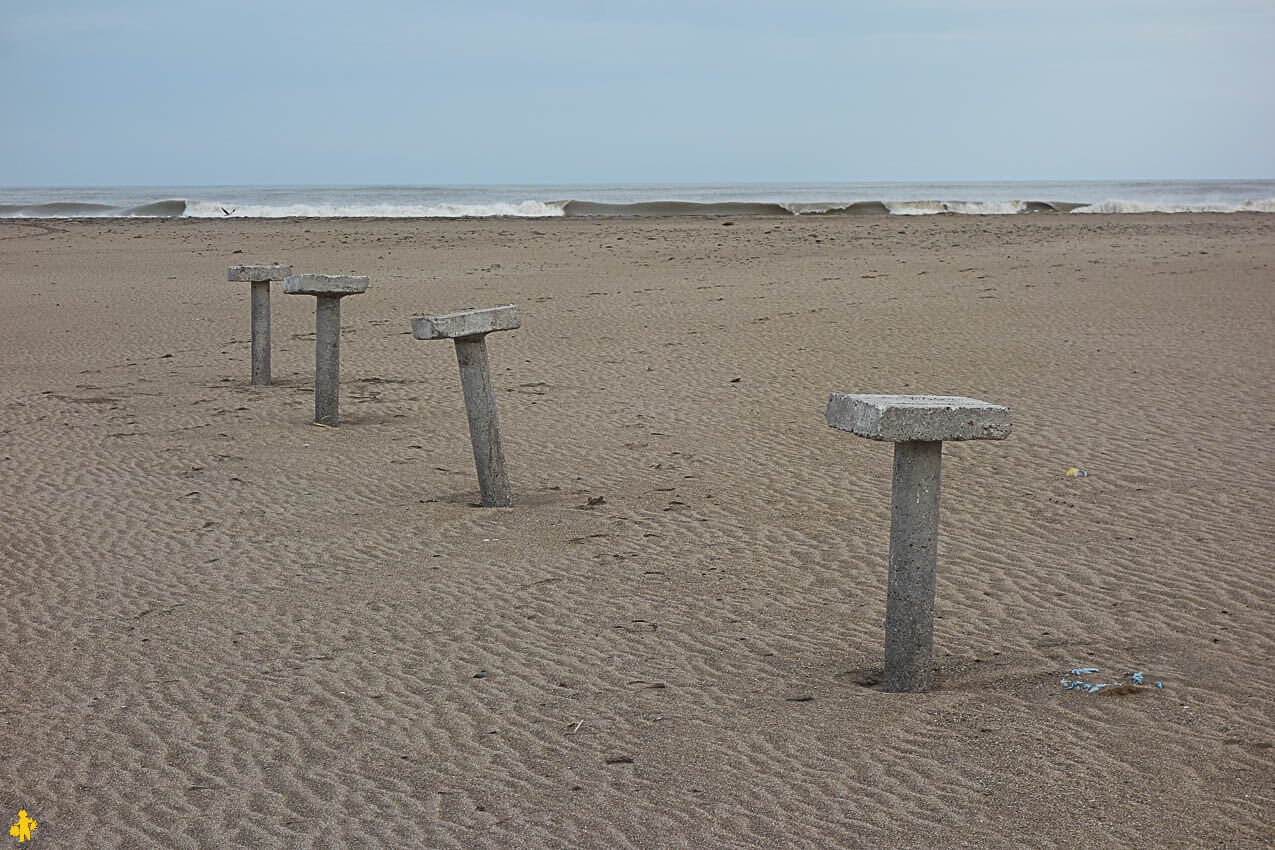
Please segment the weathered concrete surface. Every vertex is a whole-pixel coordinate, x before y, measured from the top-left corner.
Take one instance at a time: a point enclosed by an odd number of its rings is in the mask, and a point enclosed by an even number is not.
[[[271,330],[270,301],[270,279],[251,282],[251,384],[261,386],[271,385]]]
[[[483,506],[511,506],[512,494],[505,466],[485,339],[486,334],[520,327],[520,315],[514,304],[499,307],[464,311],[432,317],[412,319],[413,336],[419,340],[453,339],[459,364],[468,422]]]
[[[942,442],[910,442],[896,443],[893,470],[889,569],[887,595],[884,690],[888,692],[928,692],[932,684],[933,613],[935,595],[941,472]]]
[[[282,280],[292,274],[291,266],[282,264],[252,264],[228,267],[228,282],[265,282]]]
[[[265,386],[271,384],[270,296],[270,282],[284,279],[291,274],[291,266],[282,264],[251,264],[227,267],[228,282],[251,282],[251,381],[252,385]]]
[[[316,296],[316,344],[315,423],[334,427],[339,424],[340,299],[344,297],[365,292],[368,287],[369,277],[349,275],[301,274],[287,277],[283,283],[284,294]]]
[[[932,684],[933,615],[936,579],[941,472],[942,440],[1006,439],[1011,430],[1009,408],[965,397],[912,395],[832,394],[825,414],[828,425],[871,439],[895,442],[892,494],[889,573],[888,577],[884,690],[891,692],[927,692]]]
[[[512,492],[505,465],[495,400],[484,336],[467,335],[455,341],[473,453],[480,487],[481,504],[485,507],[497,506],[506,507],[512,505]]]
[[[319,296],[333,296],[342,297],[366,292],[370,280],[367,276],[312,274],[290,275],[284,279],[283,290],[285,294],[293,294]]]
[[[439,316],[412,319],[413,334],[415,338],[424,340],[439,339],[459,339],[472,336],[480,336],[493,332],[520,328],[520,316],[517,308],[513,305],[505,305],[499,307],[458,312]]]
[[[339,426],[340,324],[341,301],[339,296],[321,296],[316,299],[316,354],[315,409],[314,421],[318,424],[334,427]]]
[[[975,399],[959,397],[915,395],[834,394],[829,399],[825,418],[830,426],[872,439],[892,442],[1003,439],[1009,436],[1011,428],[1011,416],[1008,408]]]

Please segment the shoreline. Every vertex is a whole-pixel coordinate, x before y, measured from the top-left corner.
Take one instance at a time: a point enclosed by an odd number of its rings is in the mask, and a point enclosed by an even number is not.
[[[456,186],[306,186],[0,187],[0,215],[66,216],[259,217],[371,217],[398,218],[635,216],[698,215],[835,215],[1021,214],[1039,212],[1136,213],[1149,212],[1275,212],[1275,180],[1174,180],[1074,181],[943,181],[714,184],[567,184]]]
[[[296,223],[333,220],[358,221],[404,221],[419,222],[442,221],[545,221],[561,219],[591,219],[608,221],[682,219],[792,219],[885,218],[902,220],[932,218],[991,218],[1075,216],[1091,217],[1188,216],[1267,216],[1275,212],[1255,209],[1217,210],[1187,210],[1085,211],[1078,208],[1099,205],[1073,202],[1045,202],[1029,201],[1025,204],[1059,204],[1073,209],[1027,209],[1016,212],[962,212],[951,210],[917,213],[881,211],[851,211],[838,207],[825,212],[779,210],[772,212],[723,211],[688,213],[580,213],[561,215],[520,215],[502,214],[480,215],[315,215],[228,216],[224,217],[179,215],[163,216],[133,215],[103,216],[0,216],[0,222],[67,221],[82,223],[130,221],[286,221]],[[883,201],[852,202],[849,206],[876,207]],[[958,204],[965,202],[933,202]]]

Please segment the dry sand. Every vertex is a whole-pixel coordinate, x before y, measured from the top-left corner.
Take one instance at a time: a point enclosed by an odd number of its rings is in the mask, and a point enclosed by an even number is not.
[[[4,698],[0,713],[0,805],[6,818],[28,809],[43,847],[590,847],[1269,846],[1275,827],[1275,575],[1273,571],[1275,216],[1242,215],[883,218],[402,221],[0,221],[0,363]],[[822,414],[830,391],[960,393],[1012,406],[1015,432],[1007,442],[946,445],[933,694],[887,695],[869,684],[882,665],[891,447],[828,429]],[[342,428],[312,427],[313,300],[274,293],[275,387],[249,387],[247,285],[224,282],[229,263],[288,261],[298,271],[369,274],[370,292],[344,301]],[[513,302],[524,327],[488,339],[516,507],[480,510],[452,345],[411,339],[410,316]],[[1063,691],[1058,679],[1074,666],[1141,672],[1164,689],[1109,696]]]

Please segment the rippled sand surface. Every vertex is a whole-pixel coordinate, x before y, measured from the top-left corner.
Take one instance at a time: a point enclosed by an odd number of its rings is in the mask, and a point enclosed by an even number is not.
[[[47,847],[568,847],[1269,846],[1275,814],[1275,498],[1275,217],[1256,215],[1041,216],[1007,217],[383,221],[0,221],[0,515],[3,816],[29,810]],[[922,392],[967,395],[1011,406],[1015,428],[1008,442],[946,445],[932,694],[880,693],[891,448],[825,426],[828,392]],[[274,294],[274,387],[249,387],[247,285],[226,283],[226,265],[274,260],[306,272],[369,274],[371,290],[343,302],[341,428],[313,427],[313,299]],[[513,509],[480,509],[452,344],[413,340],[409,317],[515,302],[524,327],[488,339],[515,500]],[[1062,690],[1058,679],[1080,666],[1144,674],[1164,687],[1107,696]]]

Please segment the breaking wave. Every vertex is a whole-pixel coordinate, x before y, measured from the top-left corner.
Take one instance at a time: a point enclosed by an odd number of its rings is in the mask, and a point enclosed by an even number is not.
[[[186,213],[188,203],[183,200],[164,200],[131,207],[121,207],[96,203],[60,202],[28,205],[0,204],[0,217],[43,218],[104,217],[179,217]]]
[[[865,200],[845,202],[779,202],[745,201],[700,202],[674,200],[613,203],[578,200],[552,201],[526,200],[521,202],[409,204],[391,203],[239,204],[175,199],[156,201],[128,207],[86,202],[62,202],[27,204],[0,204],[0,218],[160,217],[235,218],[403,218],[565,217],[780,216],[842,216],[1001,215],[1071,213],[1135,214],[1140,213],[1275,213],[1275,199],[1224,203],[1194,203],[1109,200],[1095,203],[1031,200],[987,201],[908,200],[904,201]]]
[[[190,202],[185,215],[192,217],[312,218],[344,217],[357,218],[453,218],[476,217],[557,217],[563,215],[562,207],[566,202],[547,202],[528,200],[520,203],[461,204],[457,203],[415,204],[345,204],[337,203],[270,205],[242,205],[201,202]]]
[[[1071,211],[1079,213],[1132,214],[1143,213],[1235,213],[1244,212],[1267,213],[1275,212],[1275,198],[1261,201],[1245,201],[1238,203],[1183,203],[1161,202],[1142,202],[1118,200],[1109,200],[1089,205],[1079,206]]]
[[[562,214],[568,216],[715,216],[728,215],[751,216],[778,215],[905,215],[958,214],[982,215],[1039,212],[1068,212],[1085,205],[1079,203],[1032,201],[967,202],[963,201],[874,201],[794,203],[737,202],[703,203],[672,201],[613,204],[579,201],[566,201]]]

